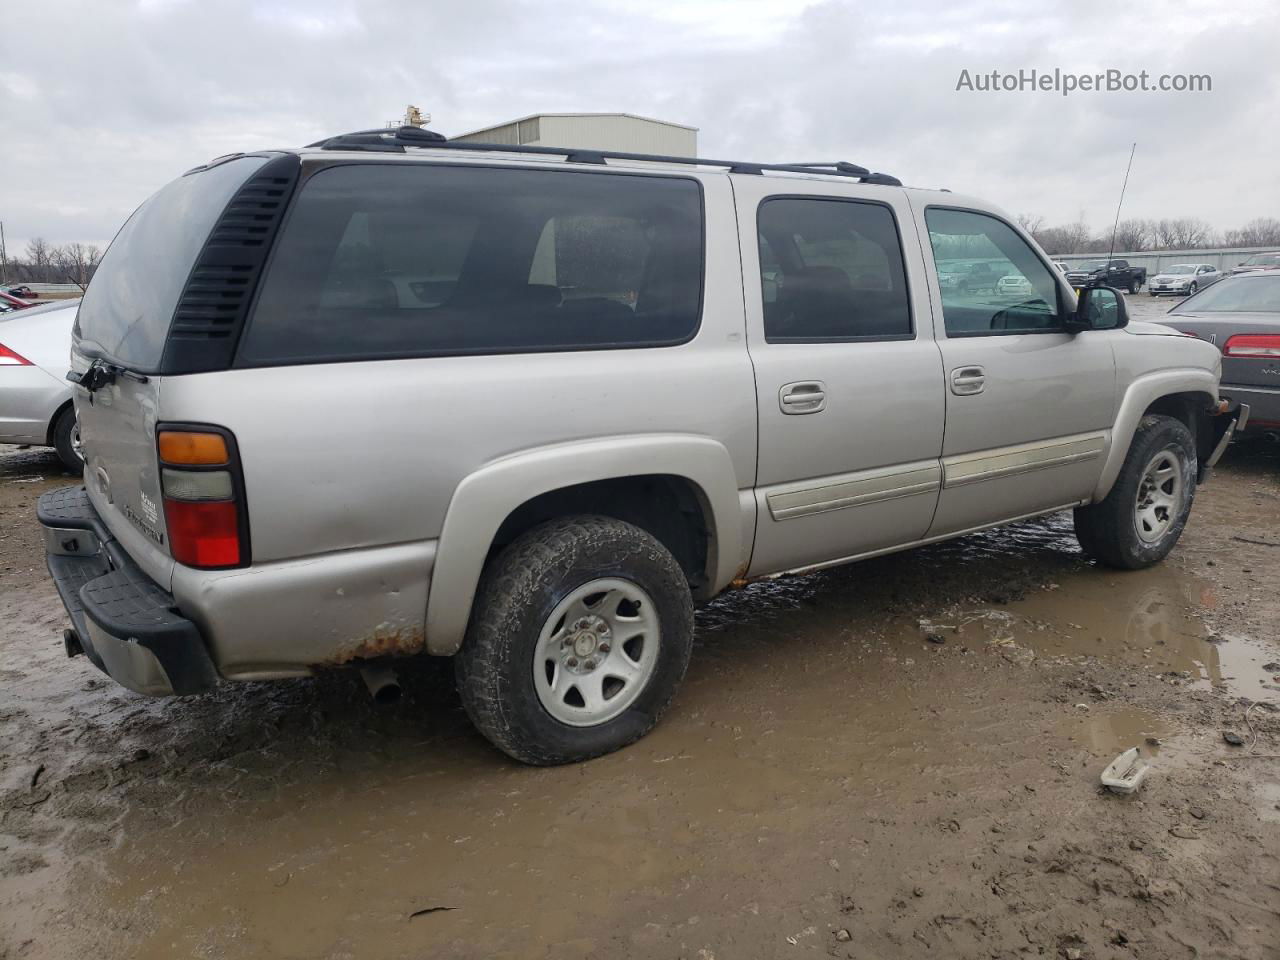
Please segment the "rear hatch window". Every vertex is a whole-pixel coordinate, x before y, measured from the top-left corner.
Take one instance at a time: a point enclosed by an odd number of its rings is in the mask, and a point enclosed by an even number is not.
[[[75,331],[81,352],[90,357],[101,356],[138,372],[158,372],[175,309],[195,263],[217,219],[246,180],[269,160],[264,157],[239,157],[176,179],[146,201],[124,225],[102,259],[80,305]]]
[[[316,172],[302,187],[283,226],[254,311],[240,345],[239,364],[254,365],[472,353],[516,352],[671,345],[689,340],[698,328],[702,289],[703,235],[701,189],[694,178],[399,163],[342,165]]]

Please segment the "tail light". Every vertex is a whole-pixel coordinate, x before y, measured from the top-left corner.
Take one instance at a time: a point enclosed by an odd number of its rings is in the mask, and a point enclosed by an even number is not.
[[[1260,334],[1237,334],[1229,338],[1223,349],[1224,355],[1232,357],[1264,359],[1275,359],[1280,358],[1280,335]]]
[[[0,366],[5,366],[32,365],[29,360],[0,343]]]
[[[209,569],[246,566],[249,562],[247,512],[238,452],[232,434],[220,428],[201,426],[162,426],[157,433],[157,448],[160,465],[161,488],[171,552],[176,561],[188,566]]]

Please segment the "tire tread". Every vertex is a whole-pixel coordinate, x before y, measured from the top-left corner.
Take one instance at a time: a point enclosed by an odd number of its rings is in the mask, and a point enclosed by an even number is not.
[[[633,525],[608,517],[583,515],[551,520],[524,533],[493,558],[481,577],[465,642],[455,658],[456,683],[465,710],[479,732],[511,757],[532,765],[552,765],[599,756],[634,742],[652,729],[674,696],[674,684],[647,713],[645,722],[622,741],[571,756],[540,744],[513,704],[504,668],[512,654],[510,648],[522,626],[521,615],[535,606],[538,598],[566,568],[566,559],[581,551],[622,550],[656,564],[666,582],[664,586],[683,594],[680,622],[662,624],[667,655],[680,657],[676,679],[682,678],[689,660],[693,627],[692,602],[686,578],[677,561],[654,537]]]

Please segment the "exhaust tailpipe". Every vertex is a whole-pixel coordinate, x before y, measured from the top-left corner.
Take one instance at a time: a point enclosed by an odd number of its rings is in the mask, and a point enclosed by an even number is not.
[[[381,705],[387,705],[395,702],[401,697],[401,688],[396,673],[388,666],[380,664],[371,664],[360,667],[360,674],[375,703]]]

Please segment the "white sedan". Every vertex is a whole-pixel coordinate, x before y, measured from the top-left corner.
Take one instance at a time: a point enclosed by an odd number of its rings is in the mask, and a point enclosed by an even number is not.
[[[71,345],[71,332],[79,299],[49,303],[0,315],[0,443],[54,447],[66,469],[79,474],[83,468],[70,382],[66,381]]]
[[[1034,288],[1028,279],[1020,274],[1005,275],[997,282],[996,293],[1001,296],[1028,296],[1034,292]]]

